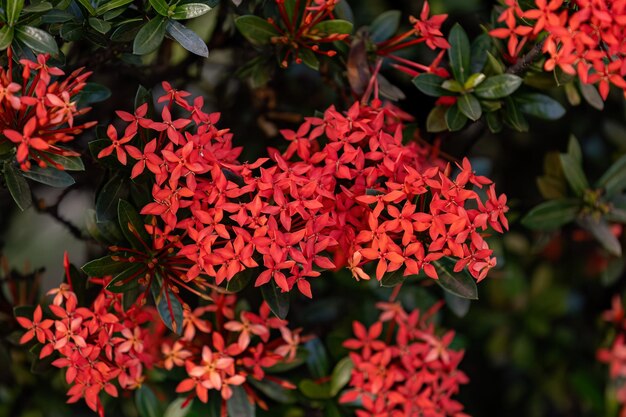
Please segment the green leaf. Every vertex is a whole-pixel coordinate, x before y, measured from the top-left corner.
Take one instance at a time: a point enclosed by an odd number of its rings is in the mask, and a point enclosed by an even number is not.
[[[487,52],[487,56],[489,64],[489,65],[493,71],[497,74],[503,74],[505,70],[505,69],[502,63],[488,51]]]
[[[333,370],[331,375],[330,388],[330,395],[333,397],[339,393],[343,387],[347,385],[351,378],[353,367],[354,369],[354,364],[350,358],[351,357],[345,357],[339,361]]]
[[[186,4],[178,5],[174,10],[174,12],[171,18],[179,20],[190,19],[198,17],[205,14],[213,9],[206,4],[200,3],[188,3]]]
[[[111,95],[111,91],[106,86],[88,81],[79,94],[79,99],[81,103],[86,105],[90,104],[104,101],[108,99]]]
[[[459,297],[451,293],[446,291],[444,295],[445,300],[448,307],[457,317],[464,317],[469,311],[471,304],[471,300],[464,298]]]
[[[73,21],[69,21],[61,26],[60,34],[64,41],[79,41],[83,37],[84,33],[84,29],[82,24]]]
[[[24,211],[32,205],[32,198],[30,188],[27,182],[21,174],[22,171],[15,169],[10,161],[6,161],[3,166],[4,179],[8,189],[15,202],[22,211]]]
[[[566,179],[571,188],[577,196],[582,196],[585,191],[589,188],[589,184],[585,175],[579,162],[574,159],[571,155],[565,154],[560,154],[561,165]]]
[[[168,17],[169,7],[168,3],[164,0],[149,0],[149,1],[151,5],[157,13],[165,17]]]
[[[310,379],[303,379],[298,385],[301,392],[307,397],[313,399],[321,400],[333,398],[330,392],[330,384],[325,382],[317,383]]]
[[[339,19],[335,19],[331,20],[326,20],[319,23],[315,25],[312,29],[313,33],[320,34],[328,35],[337,34],[351,34],[353,29],[353,25],[351,22]],[[317,31],[318,33],[314,32]]]
[[[110,31],[112,26],[111,23],[104,21],[104,20],[93,17],[92,17],[88,19],[89,25],[94,29],[100,33],[105,34]]]
[[[240,386],[232,386],[231,388],[233,393],[230,399],[228,399],[226,403],[228,416],[237,417],[256,417],[256,412],[255,405],[248,400],[246,392],[244,388]]]
[[[501,117],[499,112],[487,112],[485,116],[486,116],[487,125],[489,129],[492,133],[498,133],[502,131],[503,125]]]
[[[244,15],[246,16],[241,16],[235,19],[235,25],[242,35],[252,43],[256,45],[260,45],[269,44],[272,37],[278,36],[279,34],[271,24],[265,20],[255,15]]]
[[[114,276],[113,278],[106,287],[107,290],[114,293],[125,293],[139,287],[139,279],[147,272],[147,268],[145,264],[137,263],[130,263],[125,263],[126,269]]]
[[[400,269],[395,271],[385,273],[381,279],[380,283],[382,287],[394,287],[405,281],[408,276],[403,276],[403,271],[404,270]]]
[[[446,90],[441,87],[445,79],[441,77],[434,74],[425,73],[417,76],[412,79],[413,84],[423,93],[429,96],[436,97],[445,96],[450,94]]]
[[[273,381],[268,379],[260,380],[260,381],[253,378],[249,378],[246,382],[250,383],[251,385],[271,399],[278,402],[282,404],[294,404],[297,400],[294,390],[284,388],[284,387]]]
[[[53,55],[58,55],[59,52],[58,47],[53,37],[43,30],[29,26],[20,26],[15,28],[15,37],[25,44],[28,47],[37,52],[46,53]]]
[[[11,44],[13,40],[14,35],[14,31],[13,27],[6,25],[1,28],[0,29],[0,51],[6,50]]]
[[[133,0],[111,0],[103,2],[102,1],[103,4],[99,6],[96,10],[96,15],[102,15],[110,11],[115,9],[120,8],[133,2]]]
[[[41,18],[42,23],[62,23],[67,22],[75,18],[75,16],[67,11],[64,10],[52,9],[43,16]]]
[[[453,26],[450,32],[448,39],[450,46],[448,53],[450,65],[455,79],[461,83],[464,83],[469,75],[470,71],[470,56],[471,50],[469,40],[463,28],[458,23]]]
[[[457,103],[460,111],[471,120],[474,121],[478,120],[482,115],[482,109],[480,104],[478,100],[471,94],[464,94],[458,98]]]
[[[483,82],[486,78],[485,74],[481,73],[473,73],[468,79],[463,86],[464,90],[469,90],[475,88]]]
[[[566,112],[565,108],[556,100],[546,95],[537,93],[531,93],[522,95],[516,98],[519,104],[520,110],[525,113],[541,119],[550,120],[556,120],[562,117]]]
[[[154,51],[159,47],[163,40],[165,35],[167,23],[167,19],[161,16],[157,16],[144,25],[138,32],[133,43],[133,53],[139,55],[147,54]]]
[[[319,60],[316,55],[315,53],[310,50],[306,49],[303,49],[299,51],[299,56],[302,60],[302,62],[310,68],[316,71],[320,70],[319,69]]]
[[[153,105],[153,99],[151,91],[147,89],[142,85],[139,85],[135,95],[134,104],[136,109],[145,103],[148,103],[149,110]]]
[[[124,178],[120,175],[115,175],[107,181],[98,194],[96,198],[96,202],[95,206],[96,210],[96,218],[98,222],[107,220],[111,220],[116,218],[119,200],[125,198],[128,194],[128,187]]]
[[[166,409],[164,413],[163,417],[186,417],[190,412],[192,408],[192,403],[187,404],[188,400],[185,398],[178,398],[170,403]]]
[[[521,222],[524,226],[531,229],[548,231],[557,229],[568,223],[574,221],[580,211],[581,207],[580,201],[575,199],[558,199],[547,201],[535,207],[525,215]]]
[[[188,51],[199,56],[208,57],[209,51],[205,42],[194,32],[178,22],[174,20],[169,20],[167,24],[167,33]]]
[[[151,287],[152,294],[159,314],[165,325],[176,334],[181,335],[183,330],[183,309],[181,303],[170,289],[163,288],[161,283],[156,279],[153,280]]]
[[[160,408],[160,403],[156,396],[152,390],[148,385],[144,384],[135,392],[135,402],[137,409],[137,411],[140,417],[162,417],[162,411]]]
[[[115,260],[109,255],[104,257],[93,260],[83,265],[81,269],[90,277],[102,277],[111,275],[115,275],[123,271],[128,268],[128,262],[120,262],[119,260]]]
[[[401,11],[397,10],[388,10],[377,16],[370,26],[370,38],[374,43],[379,43],[388,39],[397,32],[400,24],[401,16]]]
[[[513,74],[502,74],[489,77],[476,88],[473,92],[479,97],[485,99],[497,99],[507,97],[517,90],[521,85],[523,81],[521,77]]]
[[[144,243],[150,241],[150,239],[146,230],[144,222],[138,212],[132,204],[125,200],[120,199],[118,205],[118,220],[123,234],[126,239],[134,249],[145,249]],[[131,228],[134,229],[135,233],[132,232]],[[137,234],[141,237],[139,238],[135,235]]]
[[[455,260],[448,257],[444,257],[432,263],[436,270],[439,278],[436,281],[443,289],[459,297],[473,300],[478,299],[478,292],[475,280],[473,278],[466,269],[458,272],[454,272]]]
[[[601,188],[605,190],[604,194],[608,197],[611,197],[615,195],[626,188],[626,155],[624,155],[615,161],[596,183],[596,188]]]
[[[568,141],[567,154],[570,155],[578,164],[582,164],[582,151],[580,145],[577,140],[575,136],[571,135],[570,136]]]
[[[6,10],[5,8],[6,23],[10,26],[14,26],[17,22],[24,5],[24,0],[6,0]]]
[[[612,232],[610,225],[603,219],[599,219],[597,220],[589,216],[586,216],[579,220],[579,224],[586,230],[594,236],[594,237],[611,255],[619,257],[621,256],[622,252],[621,246],[619,241]]]
[[[74,184],[75,180],[67,173],[51,167],[43,168],[37,166],[33,166],[27,171],[23,171],[22,174],[25,177],[37,182],[57,188],[65,188]]]
[[[455,80],[451,79],[447,80],[445,80],[441,85],[442,88],[448,91],[458,93],[464,92],[464,88],[462,84]]]
[[[284,292],[272,281],[260,287],[263,298],[267,303],[273,313],[281,319],[285,319],[289,311],[290,301],[290,297],[289,292]]]
[[[491,46],[491,37],[487,33],[483,33],[475,38],[471,43],[471,47],[470,72],[474,73],[478,73],[482,71],[487,61],[487,54]]]
[[[87,11],[91,16],[95,15],[96,12],[94,7],[92,6],[91,1],[92,0],[77,0]]]
[[[85,167],[80,157],[78,156],[67,156],[45,152],[41,153],[45,155],[45,158],[49,159],[56,163],[61,165],[66,171],[84,171]]]
[[[329,360],[324,346],[318,337],[306,342],[305,347],[309,354],[306,361],[309,370],[312,376],[317,379],[322,378],[328,375],[330,367]]]
[[[529,128],[527,121],[514,101],[510,97],[506,97],[506,103],[504,117],[505,122],[515,129],[521,132],[526,132]]]
[[[435,106],[429,113],[426,121],[427,131],[430,132],[440,132],[445,131],[448,129],[445,118],[446,111],[446,107],[442,106]]]
[[[458,131],[462,129],[466,124],[468,119],[459,109],[459,108],[456,104],[451,106],[447,110],[445,114],[445,121],[447,126],[450,131]]]
[[[248,286],[252,278],[252,269],[246,269],[236,274],[230,280],[226,282],[226,290],[230,292],[235,293],[239,292]]]
[[[607,221],[611,222],[615,222],[619,223],[626,224],[626,210],[614,207],[611,207],[609,212],[605,214],[605,217]]]
[[[579,81],[579,87],[582,95],[586,102],[594,108],[601,111],[604,109],[604,101],[595,86],[591,84],[585,84]]]
[[[30,5],[23,8],[23,11],[29,13],[41,13],[46,12],[53,9],[51,8],[53,8],[52,4],[46,1],[39,1],[35,2],[32,2]]]

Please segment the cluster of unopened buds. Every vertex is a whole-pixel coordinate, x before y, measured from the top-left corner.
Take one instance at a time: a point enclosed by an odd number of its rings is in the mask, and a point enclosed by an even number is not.
[[[597,358],[601,362],[609,365],[609,375],[614,391],[615,398],[621,407],[620,417],[626,416],[626,317],[620,296],[616,295],[613,299],[612,304],[612,309],[607,311],[603,315],[603,319],[614,326],[616,332],[609,347],[599,349],[597,353]]]
[[[578,76],[581,82],[589,84],[598,84],[601,96],[606,100],[611,84],[621,89],[626,93],[626,51],[623,47],[626,43],[626,5],[623,1],[609,0],[577,0],[573,1],[553,0],[536,0],[522,4],[517,0],[506,0],[504,10],[497,20],[506,26],[491,30],[490,34],[494,37],[507,40],[507,51],[512,60],[521,55],[523,48],[529,41],[536,40],[545,33],[541,50],[548,55],[544,67],[548,72],[558,67],[565,73]]]
[[[90,408],[103,416],[105,412],[99,395],[103,392],[113,397],[118,397],[118,387],[124,390],[138,389],[146,380],[146,370],[157,367],[166,369],[184,368],[188,378],[181,381],[175,391],[188,394],[188,399],[196,397],[203,402],[207,402],[209,389],[219,391],[224,402],[232,397],[232,386],[242,386],[251,400],[266,409],[264,401],[249,385],[249,379],[270,380],[288,389],[295,388],[290,383],[266,374],[266,370],[277,364],[292,361],[301,342],[300,330],[289,331],[286,321],[273,317],[268,306],[263,303],[258,314],[246,311],[235,312],[236,296],[216,293],[212,294],[212,303],[194,308],[184,307],[183,334],[180,338],[168,331],[162,323],[155,308],[147,304],[136,303],[125,309],[122,294],[110,292],[105,287],[111,278],[90,278],[91,284],[104,286],[90,306],[79,306],[76,293],[72,290],[71,281],[62,284],[48,293],[54,299],[44,308],[50,318],[44,318],[44,309],[38,304],[31,316],[16,316],[19,324],[26,329],[20,340],[23,345],[34,340],[43,346],[39,352],[40,359],[53,355],[58,356],[51,365],[65,369],[65,379],[70,386],[68,404],[84,399]]]
[[[408,314],[399,303],[385,302],[377,304],[381,312],[379,319],[368,328],[358,321],[353,322],[354,338],[344,341],[344,346],[351,350],[350,357],[354,365],[348,388],[340,398],[340,403],[357,404],[356,417],[397,416],[461,417],[468,417],[463,411],[463,405],[451,398],[459,391],[459,385],[467,383],[469,378],[457,368],[465,353],[450,349],[450,344],[455,336],[451,330],[442,336],[438,335],[432,321],[433,315],[442,304],[436,305],[428,311],[420,315],[418,309]]]
[[[243,163],[236,161],[242,149],[233,147],[231,132],[215,127],[220,115],[202,112],[202,97],[196,97],[191,104],[188,92],[176,90],[164,82],[166,94],[157,100],[164,104],[159,117],[147,116],[148,105],[142,105],[133,113],[117,112],[127,124],[121,135],[112,125],[107,131],[111,144],[100,152],[101,159],[113,153],[122,164],[128,164],[128,156],[134,160],[131,177],[150,175],[153,201],[141,209],[141,213],[161,220],[147,226],[165,257],[176,257],[172,271],[162,273],[181,282],[214,285],[205,279],[212,276],[218,285],[249,269],[261,267],[254,285],[260,286],[273,281],[284,293],[296,286],[303,295],[312,296],[309,280],[320,275],[320,271],[349,266],[355,279],[370,279],[369,268],[379,281],[388,272],[398,271],[405,275],[416,275],[422,272],[435,280],[438,276],[434,264],[444,257],[453,258],[456,271],[466,270],[480,281],[496,263],[484,237],[489,228],[499,232],[508,227],[506,197],[498,194],[488,178],[475,175],[467,158],[455,167],[436,157],[431,148],[414,141],[404,144],[402,138],[404,113],[390,104],[384,105],[376,98],[371,105],[357,102],[345,113],[329,107],[322,117],[308,117],[298,129],[280,131],[288,144],[284,153],[269,148],[269,157]],[[485,198],[473,188],[487,186]],[[182,271],[180,258],[186,258],[186,266]],[[124,261],[138,261],[134,256]]]
[[[9,49],[7,69],[0,67],[0,148],[10,144],[15,148],[17,161],[23,170],[28,170],[33,162],[42,168],[49,166],[64,169],[55,157],[80,156],[75,152],[61,146],[71,141],[85,130],[95,125],[97,121],[75,124],[73,120],[91,109],[77,107],[77,97],[86,85],[86,80],[91,73],[79,68],[63,79],[64,72],[58,68],[48,65],[49,55],[39,55],[36,62],[25,59],[20,60],[21,71],[14,71],[12,55]],[[20,78],[14,78],[14,74],[19,74]]]

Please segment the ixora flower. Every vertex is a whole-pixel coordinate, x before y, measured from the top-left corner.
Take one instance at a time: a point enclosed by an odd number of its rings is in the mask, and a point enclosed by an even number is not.
[[[185,376],[176,387],[176,392],[186,394],[188,400],[196,397],[203,402],[207,402],[210,389],[219,392],[224,410],[226,401],[233,395],[233,387],[240,386],[252,401],[265,408],[265,403],[249,380],[269,380],[287,389],[295,388],[292,384],[273,375],[266,375],[266,369],[293,361],[295,353],[304,338],[300,338],[300,330],[289,330],[287,321],[273,317],[267,304],[262,304],[257,314],[250,311],[241,311],[235,316],[237,296],[215,292],[211,294],[211,302],[192,308],[184,304],[182,310],[184,331],[181,338],[170,332],[162,325],[155,307],[145,303],[126,305],[121,294],[105,289],[112,277],[89,278],[91,284],[103,287],[88,306],[79,306],[77,294],[73,291],[68,262],[66,262],[68,281],[47,294],[54,297],[52,303],[45,306],[48,318],[44,318],[42,306],[37,305],[31,316],[18,316],[17,321],[26,330],[19,342],[24,344],[36,341],[40,359],[53,356],[52,366],[65,369],[65,381],[69,384],[68,403],[73,403],[83,399],[90,408],[103,416],[104,409],[100,396],[102,392],[118,398],[118,388],[134,391],[150,381],[148,370],[158,368],[174,372],[179,367]]]
[[[598,349],[597,354],[598,361],[609,365],[609,377],[613,388],[612,393],[621,407],[620,416],[626,416],[626,325],[625,314],[620,295],[615,295],[612,301],[612,306],[611,310],[605,312],[602,317],[606,321],[614,326],[616,334],[612,337],[612,341],[609,347]]]
[[[599,1],[579,0],[568,2],[561,0],[537,0],[521,4],[516,0],[507,0],[505,8],[497,19],[506,26],[494,29],[489,33],[494,37],[507,40],[507,50],[512,60],[518,56],[528,41],[536,39],[545,32],[546,36],[543,40],[542,51],[548,55],[544,65],[545,70],[552,71],[557,67],[567,74],[578,75],[581,82],[588,84],[598,84],[601,97],[606,100],[611,84],[623,90],[626,97],[626,63],[624,51],[626,40],[626,4],[622,1],[603,0]]]
[[[260,267],[254,286],[273,284],[285,293],[296,287],[304,296],[313,297],[309,280],[320,275],[320,271],[349,266],[355,278],[365,279],[373,275],[380,281],[386,273],[397,271],[404,275],[424,274],[435,280],[444,258],[457,272],[466,269],[478,281],[496,264],[485,238],[490,229],[501,232],[508,227],[506,197],[497,195],[491,180],[475,174],[468,160],[453,165],[438,158],[436,150],[411,140],[403,144],[403,128],[407,115],[391,104],[384,105],[377,99],[371,105],[356,102],[344,113],[330,106],[321,117],[308,117],[298,129],[280,131],[286,142],[284,152],[269,148],[269,157],[243,163],[237,160],[242,149],[233,147],[231,132],[216,126],[220,115],[202,112],[200,100],[194,99],[164,83],[166,94],[158,100],[167,103],[159,116],[147,115],[147,105],[140,106],[134,113],[119,113],[128,125],[121,136],[112,125],[107,131],[111,142],[98,155],[102,158],[114,154],[123,165],[134,159],[131,177],[151,185],[153,201],[141,208],[141,214],[153,216],[150,224],[135,226],[131,233],[151,234],[155,243],[138,245],[141,251],[113,248],[120,261],[140,263],[149,268],[159,264],[176,287],[189,282],[200,288],[228,283],[242,272]],[[486,193],[481,194],[476,190],[486,186]],[[148,276],[138,272],[135,277]]]
[[[377,304],[382,312],[378,320],[369,328],[357,321],[352,324],[355,338],[344,341],[344,346],[352,351],[350,357],[354,365],[348,388],[340,398],[340,402],[348,404],[359,404],[356,411],[357,417],[395,416],[467,417],[460,403],[451,398],[458,393],[459,385],[467,383],[469,378],[457,368],[463,356],[463,351],[449,349],[455,334],[451,331],[447,332],[442,336],[438,336],[432,320],[433,315],[442,304],[438,304],[423,314],[416,310],[410,313],[406,312],[399,303],[386,302]]]
[[[63,79],[64,72],[58,68],[48,65],[49,55],[38,55],[36,62],[25,59],[18,61],[22,71],[17,71],[14,67],[10,48],[8,54],[8,68],[0,68],[0,154],[12,147],[15,149],[15,157],[22,170],[28,170],[33,162],[42,168],[50,166],[63,170],[63,165],[58,161],[66,157],[76,157],[80,155],[62,146],[86,130],[98,122],[74,123],[75,118],[88,112],[90,108],[77,108],[77,97],[85,86],[90,73],[81,68],[74,71]]]

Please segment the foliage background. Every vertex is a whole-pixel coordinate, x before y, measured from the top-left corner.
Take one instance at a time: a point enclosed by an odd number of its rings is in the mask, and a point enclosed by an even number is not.
[[[581,141],[586,172],[591,179],[597,178],[615,157],[626,151],[626,111],[622,95],[611,96],[602,112],[583,102],[573,107],[560,89],[552,95],[568,108],[567,114],[556,123],[530,119],[530,133],[518,133],[506,128],[500,135],[468,130],[443,137],[442,149],[457,158],[467,152],[482,175],[489,175],[509,198],[512,231],[493,245],[497,248],[499,266],[479,287],[480,300],[473,302],[466,316],[458,317],[446,308],[441,316],[444,325],[455,329],[467,354],[462,364],[472,383],[462,388],[460,399],[471,416],[613,416],[617,409],[607,378],[607,368],[595,361],[595,350],[605,342],[608,331],[599,318],[601,312],[609,307],[611,295],[624,289],[622,258],[607,258],[593,241],[570,227],[555,235],[532,234],[518,222],[520,216],[542,201],[535,179],[543,173],[545,156],[549,151],[564,150],[571,134]],[[302,65],[292,65],[286,70],[277,70],[266,87],[252,89],[250,83],[233,75],[255,53],[235,31],[232,16],[225,11],[236,7],[226,2],[189,25],[208,42],[210,53],[208,60],[187,53],[179,46],[167,40],[157,52],[140,60],[125,54],[120,62],[109,49],[93,50],[77,41],[64,49],[68,66],[87,65],[94,73],[92,80],[110,88],[111,98],[95,105],[88,118],[104,125],[111,122],[115,109],[130,110],[138,83],[158,91],[161,79],[205,97],[209,110],[222,112],[221,126],[233,129],[236,144],[244,146],[244,158],[261,154],[264,147],[277,144],[277,129],[296,126],[302,116],[327,107],[330,103],[345,104],[330,81]],[[102,247],[75,237],[40,208],[18,213],[5,189],[0,189],[0,243],[11,268],[20,271],[42,268],[43,288],[49,288],[61,281],[61,252],[68,249],[75,264],[102,253]],[[0,345],[0,416],[21,417],[91,415],[80,407],[64,406],[63,379],[55,371],[33,376],[28,370],[28,355],[11,344],[12,327],[6,305],[0,303],[0,332],[6,340]],[[353,284],[349,277],[327,277],[315,287],[316,301],[297,303],[290,320],[323,336],[335,361],[341,341],[347,337],[353,317],[373,317],[372,303],[387,296],[388,289]],[[94,192],[100,184],[102,173],[90,156],[84,157],[88,170],[75,176],[77,184],[58,207],[58,215],[83,230],[86,226],[86,210],[92,208]],[[478,22],[490,21],[494,2],[483,0],[432,0],[432,12],[451,14],[443,33],[447,33],[451,22],[459,21],[472,37],[482,32]],[[418,1],[351,0],[357,26],[368,24],[382,11],[399,8],[404,16],[419,14],[422,4]],[[389,72],[388,77],[408,95],[399,105],[416,118],[417,126],[422,127],[434,100],[419,93],[402,74]],[[403,288],[403,300],[410,306],[428,305],[433,294],[417,287]],[[136,415],[131,397],[115,410],[112,404],[106,408],[111,415]],[[48,189],[34,189],[35,194],[49,205],[58,198]],[[88,156],[86,143],[99,136],[93,131],[83,136],[80,145]],[[284,410],[284,415],[302,416],[296,409]],[[433,137],[425,132],[422,139],[432,141]],[[245,0],[239,12],[246,13]],[[2,272],[4,283],[10,273]]]

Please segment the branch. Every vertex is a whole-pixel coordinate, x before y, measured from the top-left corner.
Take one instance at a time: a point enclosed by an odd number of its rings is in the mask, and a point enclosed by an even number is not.
[[[540,57],[543,53],[542,49],[545,42],[545,39],[536,44],[533,48],[513,65],[509,67],[505,72],[509,74],[520,75],[526,71],[534,61]]]
[[[38,199],[33,194],[33,199],[34,203],[33,206],[37,212],[43,214],[47,214],[51,216],[56,220],[67,228],[71,235],[80,240],[88,240],[83,236],[83,232],[76,225],[60,216],[59,211],[59,206],[60,204],[68,193],[70,189],[68,187],[61,195],[57,201],[54,205],[46,206],[44,199]]]

